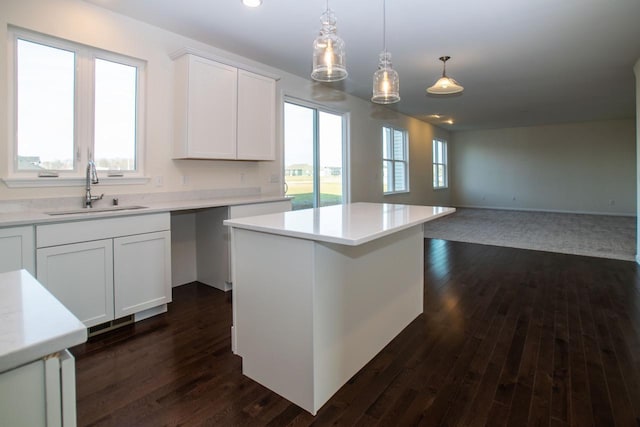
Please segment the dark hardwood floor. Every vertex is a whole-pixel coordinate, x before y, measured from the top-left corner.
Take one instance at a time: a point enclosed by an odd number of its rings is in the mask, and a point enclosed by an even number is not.
[[[174,289],[174,299],[168,313],[98,337],[72,350],[77,362],[78,425],[140,426],[187,425],[235,426],[255,425],[432,426],[529,426],[640,426],[640,277],[636,263],[435,240],[425,240],[425,311],[329,400],[315,418],[241,374],[241,359],[230,352],[231,295],[195,283]]]

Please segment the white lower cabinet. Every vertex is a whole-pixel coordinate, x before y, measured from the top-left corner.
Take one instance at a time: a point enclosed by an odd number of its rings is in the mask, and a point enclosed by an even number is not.
[[[7,426],[50,427],[54,426],[71,427],[76,426],[75,366],[73,357],[67,350],[63,351],[43,359],[37,360],[14,369],[0,373],[0,413],[2,417],[0,423]]]
[[[7,272],[16,270],[25,269],[35,276],[35,256],[34,235],[33,226],[23,226],[21,227],[14,227],[0,228],[0,272]]]
[[[133,314],[169,302],[171,293],[171,275],[170,250],[171,240],[169,231],[158,232],[124,237],[114,239],[114,267],[114,296],[115,318]]]
[[[56,246],[38,249],[37,254],[38,280],[79,319],[88,327],[107,322],[114,319],[113,257],[113,245],[112,238],[94,241]]]
[[[170,225],[169,214],[161,213],[37,226],[37,279],[88,327],[163,305],[171,302],[171,270]]]

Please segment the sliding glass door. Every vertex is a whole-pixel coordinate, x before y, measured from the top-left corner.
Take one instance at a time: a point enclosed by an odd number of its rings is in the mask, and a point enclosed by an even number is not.
[[[285,182],[286,194],[293,196],[293,210],[339,204],[346,201],[347,172],[345,165],[345,115],[322,110],[316,107],[285,101],[284,118]]]

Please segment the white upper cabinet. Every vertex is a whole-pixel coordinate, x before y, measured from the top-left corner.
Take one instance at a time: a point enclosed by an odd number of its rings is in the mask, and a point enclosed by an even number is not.
[[[185,55],[176,61],[176,119],[174,155],[177,158],[215,159],[236,159],[237,87],[237,69],[226,65],[192,55]]]
[[[275,160],[275,126],[276,122],[275,109],[276,83],[273,79],[243,70],[238,70],[238,106],[237,129],[237,159],[260,160]]]
[[[226,159],[249,160],[275,160],[276,86],[275,79],[254,73],[192,54],[187,53],[175,58],[176,72],[174,158],[183,159]]]

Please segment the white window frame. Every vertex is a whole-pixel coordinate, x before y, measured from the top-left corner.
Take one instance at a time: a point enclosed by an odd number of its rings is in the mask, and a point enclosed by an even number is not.
[[[434,190],[448,189],[448,170],[448,144],[446,140],[438,138],[434,138],[432,148],[432,181]],[[436,176],[434,170],[434,166],[443,166],[444,170],[444,183],[441,185],[437,185],[440,183],[436,183]],[[440,143],[443,148],[443,162],[441,163],[436,162],[436,158],[435,154],[436,148]]]
[[[392,179],[392,190],[389,191],[383,191],[384,195],[402,194],[410,192],[410,186],[409,155],[409,135],[408,130],[387,125],[383,125],[381,129],[382,162],[383,172],[385,160],[391,162],[392,167],[389,172]],[[394,158],[393,149],[390,150],[391,158],[384,158],[384,133],[386,129],[390,129],[392,136],[394,131],[398,131],[402,133],[403,137],[403,148],[404,154],[403,156],[405,160],[398,160]],[[395,167],[396,163],[405,163],[405,189],[398,191],[393,190],[396,187],[395,182]],[[384,172],[383,175],[383,181],[384,179]],[[383,183],[383,189],[384,187],[384,181]]]
[[[144,176],[145,131],[146,69],[146,61],[92,47],[14,27],[9,27],[9,44],[8,49],[10,98],[9,103],[9,132],[7,176],[2,179],[9,188],[64,186],[84,185],[86,165],[93,158],[94,140],[94,68],[95,58],[123,64],[137,68],[136,121],[136,171],[98,171],[100,181],[109,184],[146,184],[150,179]],[[69,171],[56,171],[52,173],[30,170],[18,170],[17,159],[17,96],[17,45],[19,39],[69,51],[76,53],[76,64],[74,106],[74,169]]]
[[[345,111],[335,109],[316,103],[310,101],[285,94],[282,99],[281,106],[281,115],[282,119],[281,123],[283,134],[284,132],[284,122],[285,116],[284,111],[286,103],[308,108],[314,110],[315,132],[314,138],[313,157],[314,165],[319,165],[319,138],[317,126],[318,114],[321,112],[342,116],[342,174],[343,178],[342,183],[342,204],[346,204],[350,203],[351,196],[350,189],[350,141],[349,137],[350,133],[350,113]],[[320,182],[319,173],[319,169],[314,167],[314,206],[316,206],[320,196],[319,188]],[[283,181],[284,183],[285,153],[284,148],[281,155],[283,171]]]

